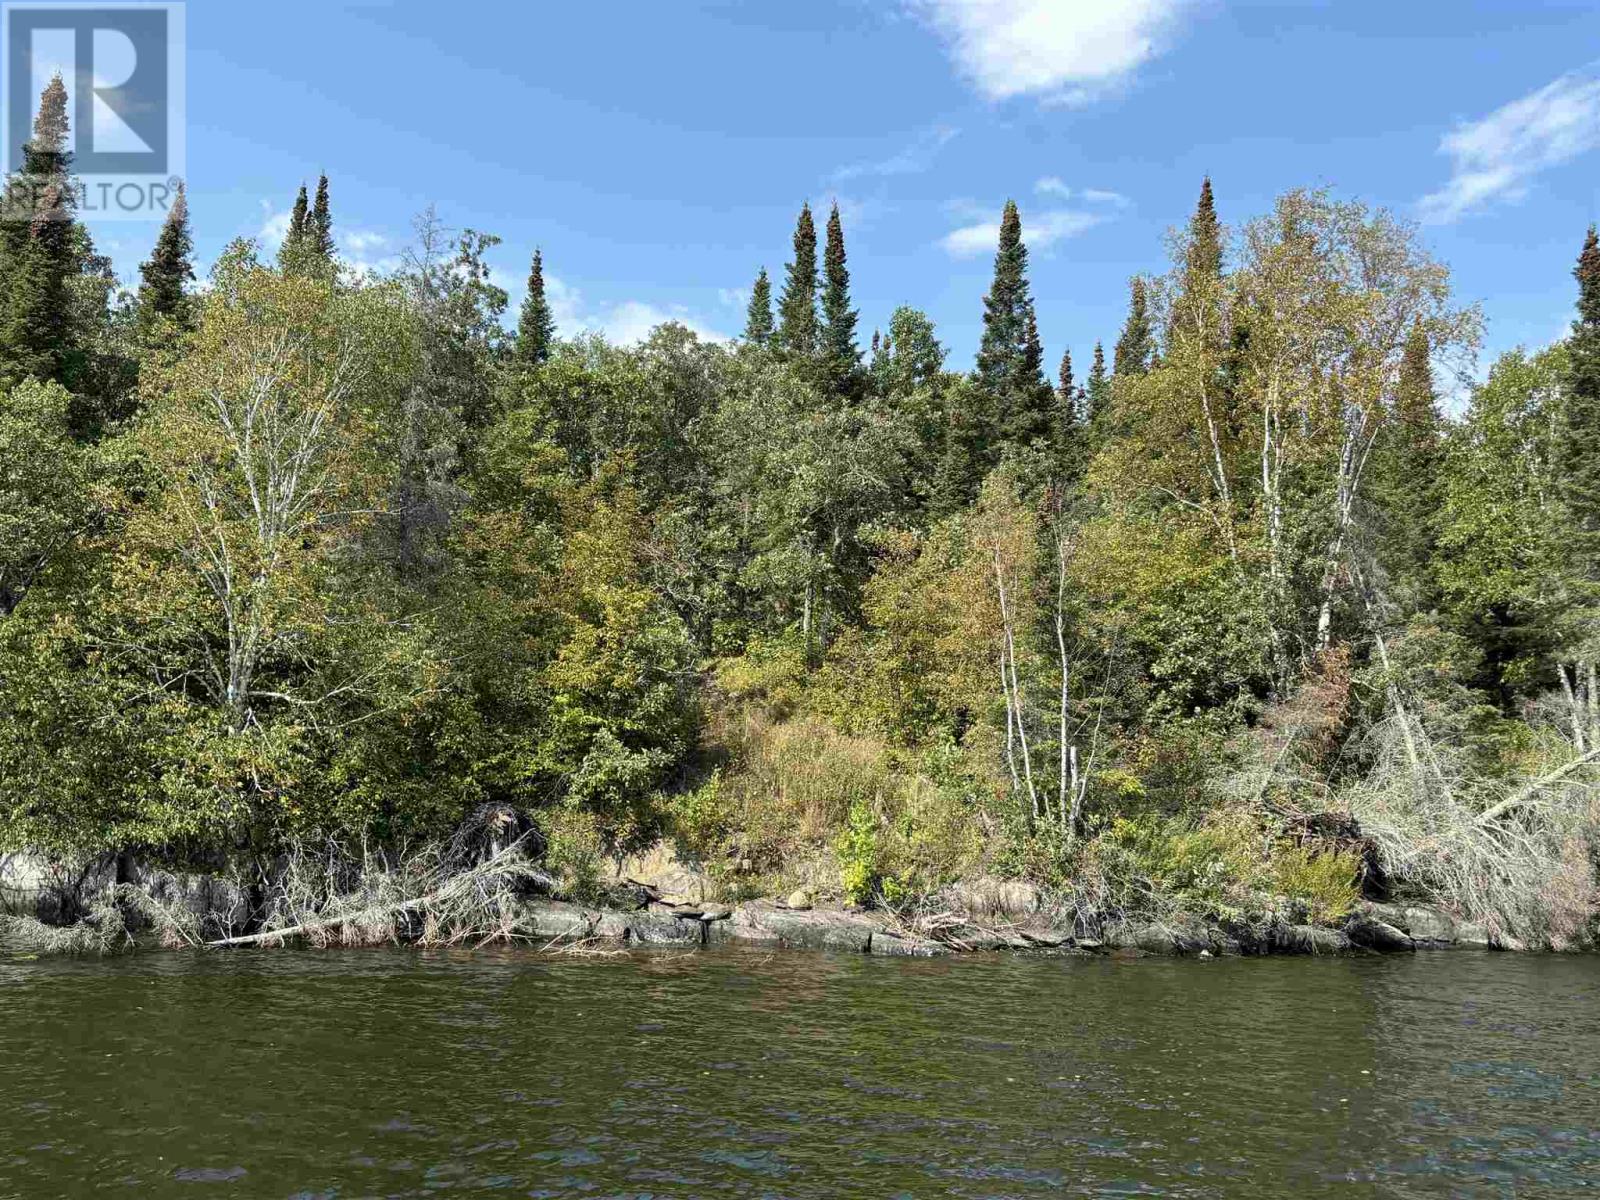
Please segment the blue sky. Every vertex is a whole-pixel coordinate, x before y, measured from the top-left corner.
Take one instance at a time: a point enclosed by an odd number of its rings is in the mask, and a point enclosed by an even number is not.
[[[1292,185],[1323,185],[1424,222],[1425,241],[1453,268],[1459,298],[1484,303],[1489,351],[1552,340],[1571,316],[1571,270],[1585,226],[1600,215],[1600,6],[1589,0],[1389,0],[1092,0],[592,0],[588,3],[193,1],[188,6],[188,173],[198,255],[204,264],[234,235],[273,237],[299,183],[327,170],[344,254],[380,267],[402,252],[413,215],[431,202],[446,222],[499,234],[496,263],[516,302],[532,248],[542,246],[565,333],[594,327],[626,340],[668,316],[713,334],[738,334],[746,291],[759,265],[780,277],[799,203],[841,203],[864,341],[900,302],[928,310],[958,367],[971,363],[999,210],[1008,195],[1021,204],[1043,337],[1052,363],[1067,343],[1084,363],[1094,339],[1114,340],[1130,274],[1163,267],[1163,231],[1187,217],[1203,174],[1211,173],[1224,221],[1242,222]],[[147,253],[155,228],[118,222],[98,231],[126,280]]]

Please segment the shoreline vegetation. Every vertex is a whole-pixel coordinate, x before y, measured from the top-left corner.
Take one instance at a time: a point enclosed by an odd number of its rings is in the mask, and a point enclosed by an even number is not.
[[[1600,242],[1582,239],[1571,336],[1475,370],[1482,323],[1406,221],[1324,191],[1295,190],[1230,229],[1206,179],[1190,220],[1168,236],[1168,266],[1130,280],[1126,322],[1109,350],[1089,332],[1039,329],[1021,211],[1004,205],[974,369],[953,369],[927,315],[903,305],[868,337],[852,302],[842,217],[801,208],[781,282],[757,272],[742,337],[722,344],[670,322],[633,347],[558,335],[538,251],[515,320],[489,266],[498,239],[421,215],[402,266],[377,274],[340,262],[329,179],[301,188],[282,248],[235,240],[198,285],[181,191],[132,290],[121,287],[72,208],[65,85],[48,85],[10,197],[35,197],[34,219],[0,226],[0,949],[18,954],[246,942],[619,945],[730,940],[919,953],[980,946],[1253,953],[1467,944],[1560,951],[1594,946],[1600,914]]]

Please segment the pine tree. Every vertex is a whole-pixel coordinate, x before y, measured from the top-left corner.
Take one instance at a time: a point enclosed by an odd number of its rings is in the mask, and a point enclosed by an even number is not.
[[[3,318],[0,322],[0,384],[9,387],[30,376],[68,384],[76,357],[68,280],[80,270],[80,234],[74,216],[74,194],[69,182],[70,153],[66,148],[68,99],[63,79],[57,73],[43,91],[30,142],[25,145],[22,169],[7,185],[4,240],[5,286]]]
[[[532,258],[526,293],[520,312],[513,354],[516,361],[523,366],[532,366],[548,361],[554,343],[556,332],[553,314],[547,299],[542,266],[542,250],[536,249]]]
[[[1151,368],[1154,348],[1149,316],[1146,286],[1143,278],[1135,276],[1130,285],[1130,308],[1123,331],[1115,347],[1113,373],[1117,376],[1146,374]]]
[[[818,347],[818,322],[816,308],[818,277],[816,253],[816,232],[811,211],[808,202],[802,206],[793,237],[794,260],[788,264],[785,283],[779,303],[775,343],[778,349],[796,359],[808,361],[815,357]]]
[[[771,342],[774,332],[771,287],[767,272],[763,266],[759,271],[751,291],[744,337],[745,341],[753,345],[765,347]]]
[[[850,306],[849,277],[839,208],[836,202],[832,207],[826,230],[823,287],[821,300],[822,322],[820,350],[824,377],[828,387],[835,396],[848,399],[859,393],[861,356],[855,340],[858,315]]]
[[[187,287],[195,278],[191,257],[193,248],[188,219],[185,189],[181,182],[149,260],[140,266],[142,281],[138,296],[139,325],[146,335],[156,329],[164,319],[179,327],[188,327],[191,321],[190,304]]]
[[[288,227],[278,255],[279,269],[288,270],[298,269],[303,262],[309,227],[308,196],[306,187],[302,183],[292,208]]]
[[[1591,582],[1600,582],[1600,247],[1595,226],[1590,226],[1573,274],[1578,284],[1577,315],[1568,344],[1569,369],[1564,426],[1558,445],[1558,459],[1565,502],[1577,534],[1576,550],[1583,570]]]
[[[335,256],[335,246],[332,231],[332,221],[329,200],[329,181],[325,173],[320,176],[312,207],[304,228],[307,245],[310,253],[322,263],[332,263]]]
[[[1003,212],[992,283],[985,300],[984,327],[976,364],[976,381],[993,409],[993,423],[1001,442],[1021,446],[1050,436],[1052,393],[1043,373],[1043,352],[1026,274],[1027,257],[1019,211],[1014,201],[1007,201]],[[991,459],[1002,448],[996,444]]]

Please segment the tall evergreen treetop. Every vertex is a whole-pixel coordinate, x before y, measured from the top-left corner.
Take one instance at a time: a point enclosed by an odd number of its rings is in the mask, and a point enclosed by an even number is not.
[[[1007,200],[1003,211],[992,283],[984,299],[984,326],[977,359],[977,378],[987,389],[998,394],[1012,387],[1025,334],[1025,310],[1030,305],[1026,277],[1027,252],[1022,236],[1020,213],[1014,201]]]
[[[1056,463],[1061,476],[1068,479],[1080,477],[1086,464],[1087,450],[1085,435],[1084,393],[1076,384],[1069,349],[1063,353],[1059,367],[1056,391],[1056,418],[1054,434],[1054,447]]]
[[[816,303],[818,280],[816,231],[811,211],[807,202],[800,212],[793,238],[794,259],[787,267],[785,283],[778,306],[778,322],[775,337],[777,348],[794,357],[809,360],[817,354],[819,336]]]
[[[63,79],[56,73],[42,92],[31,138],[24,148],[23,169],[6,184],[6,222],[2,238],[5,292],[0,297],[0,386],[13,386],[29,376],[71,386],[79,355],[69,279],[79,273],[86,236],[74,220],[75,195],[66,175],[71,156],[66,147],[68,99]]]
[[[138,298],[140,322],[148,328],[160,317],[187,325],[189,304],[187,287],[195,278],[191,259],[193,248],[189,226],[185,188],[180,183],[149,260],[140,266],[142,281]]]
[[[1085,389],[1087,405],[1087,418],[1090,425],[1098,430],[1103,427],[1110,404],[1110,380],[1107,373],[1103,345],[1097,341],[1095,345],[1091,369]]]
[[[41,94],[40,103],[33,127],[33,135],[24,148],[23,171],[28,174],[39,175],[63,174],[67,171],[69,155],[66,149],[66,139],[69,129],[67,92],[60,72],[54,74]]]
[[[291,211],[288,227],[278,255],[279,268],[288,269],[298,265],[303,256],[308,234],[309,222],[309,206],[307,188],[301,184]]]
[[[1563,435],[1558,442],[1558,458],[1565,500],[1579,536],[1578,557],[1590,581],[1600,583],[1600,246],[1594,225],[1589,227],[1573,274],[1578,284],[1577,315],[1568,344],[1569,372]]]
[[[1192,286],[1192,281],[1220,279],[1222,274],[1223,258],[1220,226],[1217,218],[1211,181],[1208,175],[1203,182],[1198,202],[1189,226],[1189,237],[1185,260],[1186,281]]]
[[[335,255],[331,213],[329,201],[329,181],[325,173],[320,176],[311,210],[305,225],[305,235],[310,253],[323,262],[331,264]]]
[[[1143,278],[1135,276],[1130,285],[1130,305],[1127,319],[1114,351],[1113,372],[1116,376],[1144,374],[1150,369],[1154,350],[1154,344],[1149,316],[1146,284]]]
[[[994,407],[994,423],[1001,440],[1021,446],[1051,434],[1053,393],[1044,375],[1043,351],[1026,274],[1027,258],[1019,210],[1013,201],[1007,201],[1002,216],[993,279],[985,300],[984,327],[977,358],[976,380]]]
[[[751,344],[765,347],[771,342],[774,332],[771,285],[766,269],[762,266],[752,287],[748,308],[744,339]]]
[[[553,314],[548,302],[542,267],[542,250],[536,249],[532,259],[525,298],[520,311],[514,354],[518,361],[526,365],[534,365],[548,360],[554,343],[556,331]]]
[[[827,381],[835,395],[846,396],[853,393],[859,380],[861,353],[856,344],[857,312],[850,307],[849,278],[841,219],[837,202],[832,207],[826,229],[823,284],[821,301],[822,323],[820,352]]]

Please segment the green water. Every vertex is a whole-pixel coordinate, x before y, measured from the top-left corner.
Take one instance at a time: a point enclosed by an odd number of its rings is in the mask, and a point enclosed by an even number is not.
[[[507,950],[452,954],[397,951],[153,955],[104,961],[0,963],[0,1196],[395,1197],[445,1195],[554,1197],[1571,1196],[1600,1193],[1600,960],[1456,952],[1380,959],[1124,961],[981,957],[916,962],[804,953],[697,952],[572,961]]]

